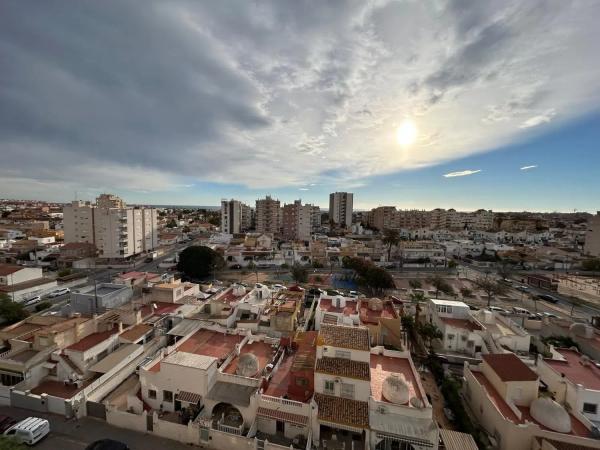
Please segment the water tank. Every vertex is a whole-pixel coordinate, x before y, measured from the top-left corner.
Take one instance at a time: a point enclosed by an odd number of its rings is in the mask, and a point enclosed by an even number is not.
[[[410,397],[410,388],[403,374],[390,374],[384,379],[382,386],[382,397],[391,403],[398,404],[408,404]]]
[[[559,404],[550,398],[548,397],[540,397],[533,401],[530,406],[530,413],[533,418],[542,425],[554,431],[564,433],[569,433],[571,430],[571,420],[567,411]]]
[[[249,353],[245,353],[239,357],[238,364],[236,370],[236,374],[245,377],[252,377],[256,376],[259,370],[259,362],[257,358],[254,354]]]

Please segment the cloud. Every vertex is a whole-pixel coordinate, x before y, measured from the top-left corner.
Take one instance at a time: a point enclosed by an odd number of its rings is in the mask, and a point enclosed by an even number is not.
[[[307,3],[295,1],[234,2],[140,1],[69,2],[62,0],[37,4],[6,0],[0,16],[0,61],[5,61],[0,78],[0,192],[18,196],[30,194],[36,181],[55,197],[72,198],[72,192],[106,187],[113,190],[181,193],[182,187],[203,182],[230,183],[256,189],[307,186],[307,179],[321,185],[361,187],[369,176],[427,167],[498,148],[523,137],[529,128],[550,123],[556,127],[600,107],[600,64],[595,43],[600,39],[600,2],[559,2],[550,9],[543,0],[491,2],[448,1],[406,2],[349,0],[342,6],[328,2]],[[399,149],[393,134],[405,117],[414,119],[421,139],[410,149]]]
[[[468,176],[479,173],[482,171],[479,169],[477,170],[468,170],[453,172],[448,173],[443,175],[443,176],[447,178],[458,177]]]
[[[544,113],[531,117],[522,123],[520,126],[521,129],[535,127],[545,123],[549,123],[553,118],[556,114],[555,109],[550,109]]]
[[[310,189],[308,188],[299,188],[300,191],[307,191]]]
[[[535,169],[539,166],[537,165],[527,165],[529,166],[524,166],[520,168],[521,171],[525,171],[533,169]]]

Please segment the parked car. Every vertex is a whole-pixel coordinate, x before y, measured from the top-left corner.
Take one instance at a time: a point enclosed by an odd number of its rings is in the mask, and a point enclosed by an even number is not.
[[[520,285],[515,288],[515,289],[521,292],[529,292],[530,288],[528,286]]]
[[[490,306],[488,309],[493,312],[505,313],[509,312],[503,308],[495,306]]]
[[[29,417],[19,422],[18,422],[6,430],[3,434],[5,436],[13,438],[17,441],[29,445],[33,445],[38,442],[50,432],[50,425],[48,420],[35,417]]]
[[[70,289],[68,288],[61,288],[51,292],[48,296],[49,298],[53,298],[57,297],[70,293]]]
[[[522,315],[531,316],[531,313],[527,309],[519,307],[513,306],[512,309],[513,313],[518,315]]]
[[[545,317],[552,318],[558,318],[558,316],[552,313],[548,312],[545,312],[543,313]]]
[[[128,445],[122,442],[111,439],[102,439],[89,444],[84,450],[129,450]]]
[[[231,266],[230,265],[230,269],[234,269],[237,270],[242,268],[243,267],[239,264],[235,264]]]
[[[26,306],[30,306],[38,303],[42,300],[41,296],[37,295],[36,296],[26,299],[24,305]]]
[[[537,295],[537,297],[542,300],[555,304],[559,302],[559,300],[555,297],[551,295],[547,294],[541,294]]]
[[[11,427],[18,422],[17,421],[17,420],[9,416],[4,415],[0,415],[0,433],[4,433],[7,429]]]

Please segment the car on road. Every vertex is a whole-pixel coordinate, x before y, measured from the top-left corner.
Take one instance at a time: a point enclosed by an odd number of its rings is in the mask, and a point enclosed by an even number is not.
[[[503,283],[507,285],[512,285],[513,281],[509,279],[505,278],[504,278],[500,281]]]
[[[509,312],[503,308],[495,306],[490,306],[488,309],[493,312],[505,313]]]
[[[89,444],[84,450],[129,450],[128,445],[122,442],[111,439],[102,439]]]
[[[41,296],[37,295],[35,296],[34,296],[25,300],[24,304],[25,306],[29,306],[34,305],[38,303],[42,300]]]
[[[555,304],[559,302],[559,300],[555,297],[551,295],[547,294],[538,294],[537,297],[538,299],[542,300]]]
[[[230,269],[238,270],[242,268],[243,267],[239,264],[235,264],[231,266],[230,265]]]
[[[519,315],[530,316],[532,316],[531,315],[530,311],[524,308],[513,306],[512,309],[513,314]]]
[[[478,307],[473,305],[469,305],[469,309],[473,311],[478,311],[479,309]]]
[[[38,442],[50,432],[50,425],[48,420],[35,417],[29,417],[19,422],[18,422],[6,430],[3,434],[8,437],[13,438],[18,442],[27,444],[28,445],[33,445]]]
[[[48,293],[48,298],[53,298],[68,294],[69,292],[70,294],[70,289],[68,288],[61,288],[54,291],[52,291],[49,295]]]
[[[530,288],[528,286],[520,285],[516,287],[515,288],[515,289],[521,292],[529,292]]]

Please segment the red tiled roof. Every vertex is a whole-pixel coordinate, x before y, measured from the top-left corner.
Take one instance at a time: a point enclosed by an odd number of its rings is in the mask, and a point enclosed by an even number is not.
[[[136,341],[151,331],[153,327],[149,325],[141,323],[143,324],[138,324],[121,333],[120,336],[122,338],[129,341],[134,342]]]
[[[323,421],[332,422],[359,428],[368,428],[369,422],[369,408],[367,402],[315,393],[314,398],[318,406],[318,418]]]
[[[583,361],[582,356],[579,352],[573,350],[561,348],[562,349],[556,349],[566,360],[543,359],[546,364],[559,374],[563,374],[570,381],[575,384],[581,384],[584,388],[592,390],[600,390],[600,369],[596,367],[593,363],[582,364]]]
[[[102,332],[94,333],[82,339],[78,342],[67,347],[67,349],[75,351],[86,351],[90,349],[99,344],[118,332],[118,329],[113,329]]]
[[[259,407],[256,415],[268,418],[282,421],[295,424],[302,426],[306,426],[308,423],[308,417],[302,415],[290,413],[278,410],[263,407]]]
[[[179,351],[201,355],[212,356],[218,358],[225,358],[235,347],[235,345],[241,343],[244,337],[239,335],[227,334],[205,329],[200,329],[178,347]]]
[[[342,358],[337,358],[323,357],[318,359],[316,365],[315,372],[323,373],[345,377],[353,378],[363,380],[369,380],[370,376],[369,367],[369,363]]]
[[[20,270],[26,268],[18,265],[0,264],[0,276],[6,276],[14,273],[19,271]]]
[[[160,315],[166,313],[172,312],[178,309],[182,305],[180,304],[161,302],[153,302],[142,306],[141,310],[142,314],[142,318],[145,318],[151,315]],[[158,307],[154,310],[152,305],[156,305]]]
[[[537,374],[532,370],[513,353],[505,353],[503,354],[487,354],[482,357],[484,362],[488,364],[503,382],[517,381],[534,381],[538,379]]]

